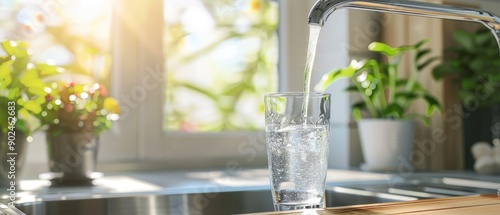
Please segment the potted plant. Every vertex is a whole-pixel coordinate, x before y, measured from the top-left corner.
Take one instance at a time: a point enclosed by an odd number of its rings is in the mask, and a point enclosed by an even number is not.
[[[464,120],[463,125],[466,168],[472,170],[474,159],[470,151],[473,144],[480,141],[492,142],[490,141],[500,138],[500,128],[498,127],[500,122],[500,82],[500,54],[499,47],[495,38],[489,29],[481,29],[474,32],[469,32],[462,30],[454,31],[453,38],[455,42],[453,46],[446,49],[451,58],[445,60],[433,69],[433,75],[436,79],[440,79],[444,77],[450,77],[453,82],[459,85],[458,95],[463,107],[463,112]]]
[[[87,84],[76,83],[70,80],[63,82],[56,82],[51,84],[50,92],[45,98],[45,102],[42,106],[42,110],[39,116],[42,124],[47,125],[46,136],[49,153],[49,168],[53,176],[53,182],[60,184],[88,184],[94,179],[97,156],[99,137],[102,133],[110,128],[113,121],[118,119],[118,115],[120,111],[117,101],[108,95],[106,88],[101,83]]]
[[[17,185],[16,180],[20,177],[19,173],[23,164],[25,156],[24,150],[28,137],[38,128],[40,124],[35,116],[41,112],[41,107],[47,94],[46,90],[47,86],[43,81],[44,78],[63,72],[60,68],[45,64],[36,64],[30,62],[30,54],[27,43],[23,42],[7,40],[1,43],[3,52],[0,56],[0,158],[1,162],[0,169],[0,187],[11,187],[14,183],[14,189]]]
[[[421,71],[437,58],[429,58],[423,61],[423,58],[429,54],[430,50],[421,48],[427,42],[424,40],[414,45],[393,48],[383,43],[377,42],[370,43],[368,50],[379,53],[387,57],[387,63],[372,59],[368,59],[361,61],[352,61],[350,65],[344,68],[334,70],[324,75],[321,80],[315,87],[315,91],[323,91],[332,83],[342,78],[350,78],[353,84],[346,90],[359,94],[362,100],[352,106],[352,113],[358,124],[365,164],[361,167],[368,170],[396,170],[401,158],[408,159],[413,143],[415,128],[415,117],[428,123],[430,117],[436,109],[442,109],[438,100],[429,94],[425,88],[419,83],[418,78]],[[414,65],[408,79],[404,79],[398,76],[399,63],[401,58],[405,53],[414,53]],[[408,113],[408,107],[419,98],[427,102],[427,108],[424,114]],[[370,119],[362,119],[365,111]]]

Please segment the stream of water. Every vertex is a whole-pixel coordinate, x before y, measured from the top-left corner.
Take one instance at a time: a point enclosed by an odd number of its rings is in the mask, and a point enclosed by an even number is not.
[[[302,107],[302,116],[304,119],[304,123],[306,123],[307,122],[306,117],[307,119],[308,108],[310,89],[311,75],[313,68],[316,53],[317,45],[321,29],[321,27],[319,26],[314,25],[310,25],[310,32],[309,39],[307,56],[305,69],[304,74],[304,92],[305,96]]]

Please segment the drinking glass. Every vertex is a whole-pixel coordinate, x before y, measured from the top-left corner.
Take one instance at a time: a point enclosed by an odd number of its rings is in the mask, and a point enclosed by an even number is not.
[[[330,94],[316,93],[305,94],[301,93],[273,93],[265,95],[265,108],[266,138],[269,172],[274,206],[276,211],[320,208],[324,207],[324,198],[327,168],[329,142]]]

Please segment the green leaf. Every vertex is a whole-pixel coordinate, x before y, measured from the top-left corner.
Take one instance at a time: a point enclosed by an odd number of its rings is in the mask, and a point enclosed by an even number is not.
[[[15,53],[15,49],[12,45],[16,43],[12,41],[12,42],[8,40],[7,40],[3,42],[2,41],[1,45],[4,51],[9,55],[14,55]]]
[[[11,100],[14,100],[20,96],[20,89],[16,87],[17,88],[10,88],[8,91],[8,93],[7,98]]]
[[[45,85],[44,83],[39,77],[36,70],[32,69],[29,70],[25,72],[25,73],[20,79],[21,84],[28,88],[30,93],[32,93],[36,95],[43,96],[44,94],[44,89]]]
[[[419,95],[415,93],[411,92],[397,92],[395,95],[396,99],[413,100],[419,97]]]
[[[5,89],[10,85],[12,81],[11,72],[11,68],[10,65],[12,64],[7,62],[0,65],[0,89]]]
[[[356,108],[356,107],[352,109],[353,118],[357,121],[361,119],[362,117],[360,108]]]
[[[429,42],[429,39],[425,39],[423,40],[422,40],[413,45],[413,46],[415,49],[419,49],[425,44]]]
[[[440,59],[440,57],[433,57],[428,59],[423,63],[418,65],[417,67],[417,71],[421,71],[422,70],[428,66],[432,63]]]
[[[52,65],[46,64],[36,64],[35,67],[40,73],[40,77],[44,77],[61,74],[63,73],[63,70],[60,68]]]
[[[385,118],[402,118],[404,111],[404,110],[402,106],[396,103],[390,103],[383,111],[383,116],[385,116]]]
[[[400,87],[398,86],[405,86],[407,84],[408,80],[406,79],[399,79],[401,80],[397,80],[396,85],[396,86]]]
[[[417,62],[424,56],[430,53],[432,51],[429,49],[424,49],[422,50],[418,50],[416,55],[415,60]]]
[[[314,87],[315,91],[319,92],[323,92],[332,84],[339,79],[344,78],[350,78],[359,70],[354,68],[351,63],[351,65],[343,69],[340,69],[334,70],[322,76],[322,78],[319,83]]]
[[[432,73],[434,79],[438,80],[445,76],[450,75],[448,74],[453,74],[457,73],[456,67],[449,61],[447,61],[433,68]]]
[[[472,78],[462,78],[461,81],[461,89],[466,90],[475,90],[477,85],[476,84]]]
[[[413,88],[411,90],[415,92],[426,94],[427,94],[427,90],[418,82],[415,82]]]
[[[27,101],[23,106],[25,109],[35,114],[39,114],[41,111],[42,110],[40,105],[37,101],[31,100],[29,101]]]
[[[26,135],[31,135],[31,133],[29,127],[27,125],[26,121],[22,119],[18,119],[15,124],[16,128],[16,130],[17,130],[25,134]]]
[[[488,31],[481,31],[477,33],[474,37],[474,43],[478,45],[484,45],[491,41],[492,40],[494,40],[494,38],[491,32],[492,31],[486,30]]]
[[[344,90],[346,91],[351,92],[358,92],[358,88],[354,85],[352,85],[348,87]]]
[[[353,118],[356,120],[360,120],[362,117],[361,113],[361,109],[366,107],[366,103],[363,101],[359,101],[361,102],[358,102],[352,105],[352,110]]]
[[[424,100],[427,102],[427,106],[425,114],[427,116],[431,116],[437,108],[441,113],[442,111],[442,107],[437,99],[430,95],[427,94],[423,96]]]
[[[375,52],[376,52],[392,57],[398,54],[400,50],[396,48],[394,48],[386,44],[379,42],[372,42],[368,47],[369,50]]]
[[[458,30],[460,31],[456,31],[453,36],[454,40],[459,43],[459,45],[463,47],[466,50],[470,52],[473,52],[474,50],[474,44],[472,36],[472,34],[463,30]]]

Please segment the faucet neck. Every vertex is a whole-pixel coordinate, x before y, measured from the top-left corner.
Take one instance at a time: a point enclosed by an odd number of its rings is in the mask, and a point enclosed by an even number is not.
[[[331,13],[338,9],[347,8],[401,14],[427,17],[436,18],[476,22],[480,23],[490,29],[496,38],[500,48],[500,17],[497,16],[489,12],[477,9],[463,8],[430,3],[405,0],[318,0],[309,13],[309,25],[314,25],[322,27]]]

